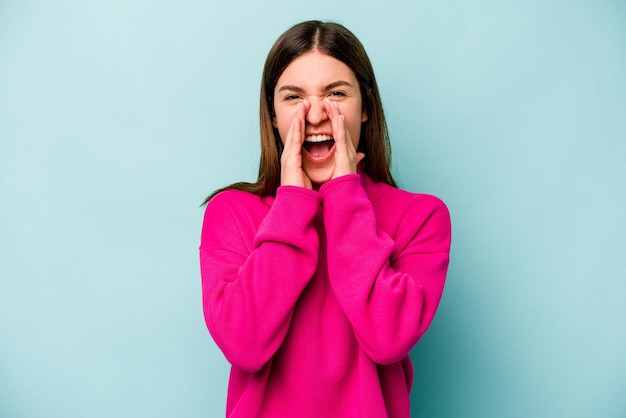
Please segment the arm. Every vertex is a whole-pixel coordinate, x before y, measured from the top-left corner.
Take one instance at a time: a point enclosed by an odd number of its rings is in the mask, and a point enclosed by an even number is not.
[[[211,200],[206,209],[202,233],[200,251],[204,315],[209,330],[215,341],[231,364],[245,371],[253,372],[259,370],[274,354],[281,344],[287,332],[296,301],[314,273],[317,263],[319,240],[312,221],[319,208],[320,200],[318,192],[289,186],[279,188],[275,201],[266,216],[262,219],[257,231],[253,215],[263,216],[252,211],[268,209],[251,205],[251,200],[244,201],[229,199],[229,193],[222,193]]]
[[[341,306],[352,325],[357,339],[362,349],[377,363],[385,364],[397,362],[407,355],[431,323],[442,293],[448,264],[450,240],[450,223],[448,211],[443,202],[431,196],[420,196],[419,204],[412,203],[403,211],[393,215],[399,217],[398,228],[393,239],[378,226],[374,210],[362,186],[358,175],[354,174],[338,178],[326,184],[321,190],[323,194],[324,222],[327,235],[329,276],[332,287]]]

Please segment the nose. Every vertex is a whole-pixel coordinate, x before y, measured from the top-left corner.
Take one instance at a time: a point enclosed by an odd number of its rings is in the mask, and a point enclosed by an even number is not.
[[[312,125],[319,125],[328,119],[327,113],[324,104],[323,100],[317,100],[313,99],[315,100],[310,100],[310,107],[306,115],[306,122]]]

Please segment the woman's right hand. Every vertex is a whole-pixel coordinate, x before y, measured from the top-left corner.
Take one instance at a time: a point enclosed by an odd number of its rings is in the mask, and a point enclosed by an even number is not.
[[[303,169],[302,154],[302,147],[304,142],[305,118],[306,113],[310,104],[306,101],[298,103],[296,112],[284,143],[284,148],[281,157],[281,185],[289,185],[312,189],[312,183],[306,174]]]

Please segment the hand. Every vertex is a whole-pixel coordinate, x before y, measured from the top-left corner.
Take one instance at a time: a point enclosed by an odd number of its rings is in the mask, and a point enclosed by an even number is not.
[[[281,156],[281,185],[289,185],[312,189],[312,183],[305,173],[302,166],[302,148],[304,140],[304,132],[305,116],[310,105],[306,100],[301,103],[298,103],[296,112],[286,137],[283,150]]]
[[[362,161],[365,156],[363,152],[357,152],[348,131],[345,126],[344,116],[340,114],[338,104],[325,98],[324,103],[326,110],[328,116],[331,120],[333,135],[335,142],[335,166],[333,174],[331,178],[332,179],[349,174],[353,174],[357,172],[357,164]]]

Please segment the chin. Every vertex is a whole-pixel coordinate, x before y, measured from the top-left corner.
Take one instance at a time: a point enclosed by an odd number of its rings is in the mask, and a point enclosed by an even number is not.
[[[305,173],[310,180],[313,185],[314,185],[315,189],[319,189],[319,187],[328,181],[331,180],[333,171],[331,168],[325,169],[318,168],[316,169],[304,169]]]

